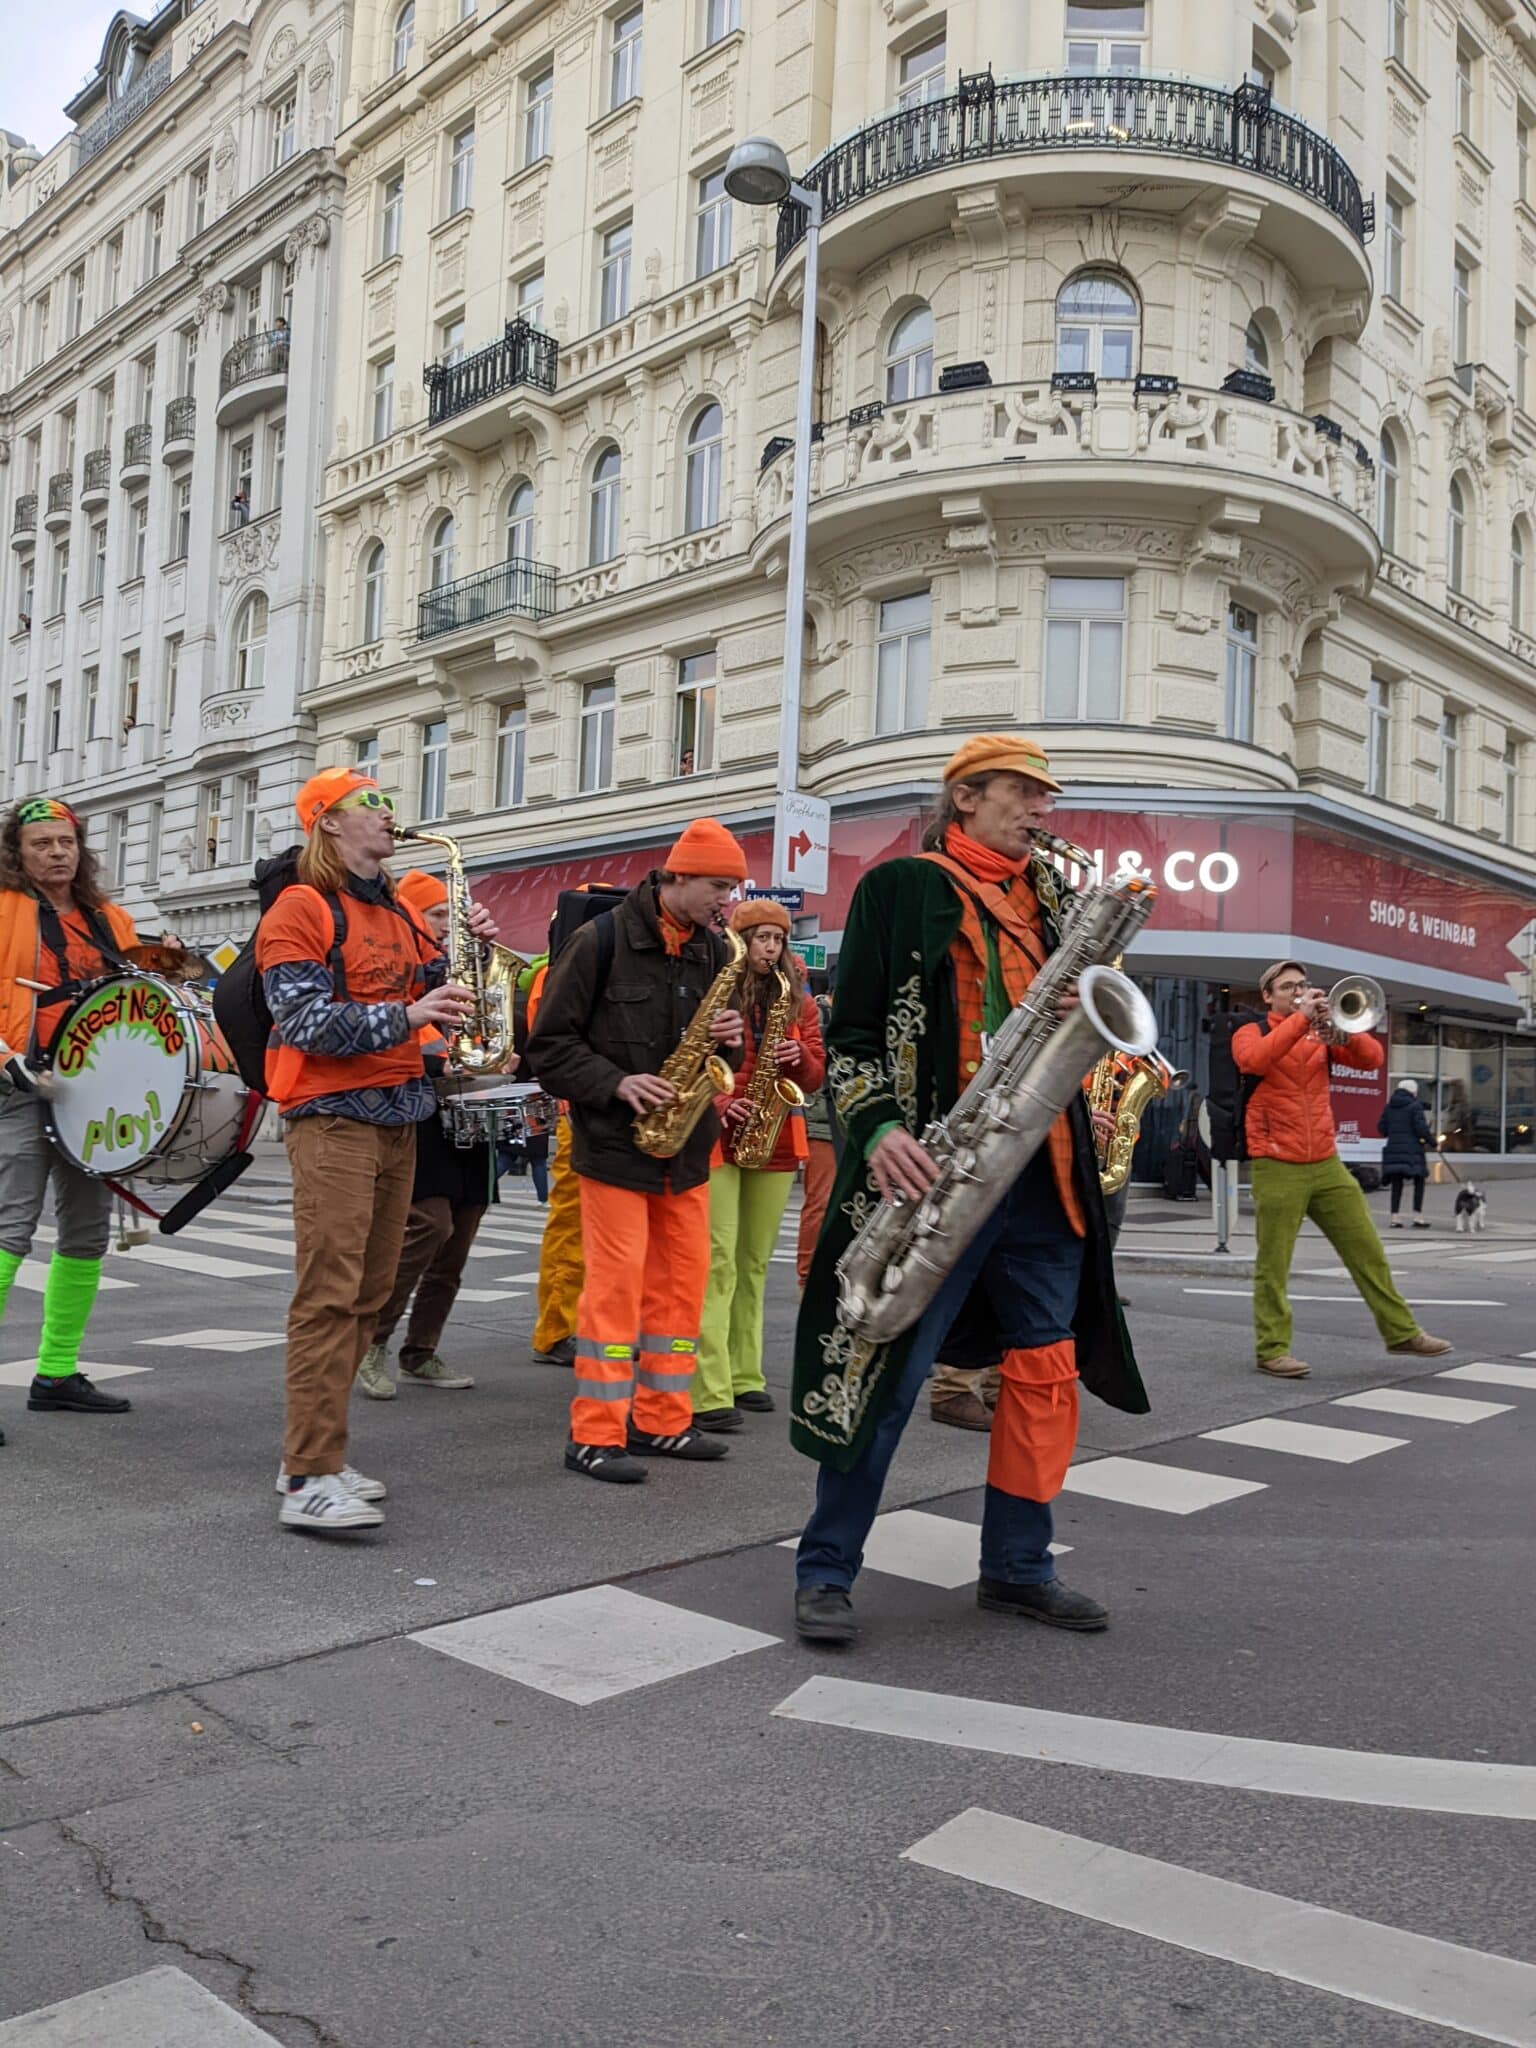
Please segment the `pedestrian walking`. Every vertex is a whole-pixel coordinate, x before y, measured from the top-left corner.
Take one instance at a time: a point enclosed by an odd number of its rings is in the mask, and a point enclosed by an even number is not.
[[[1286,1287],[1297,1235],[1308,1217],[1323,1231],[1363,1297],[1389,1352],[1430,1358],[1452,1350],[1449,1341],[1424,1333],[1395,1285],[1363,1193],[1339,1157],[1329,1091],[1330,1059],[1360,1071],[1378,1071],[1386,1053],[1372,1032],[1334,1033],[1328,1023],[1328,999],[1295,961],[1279,961],[1266,970],[1259,984],[1268,1015],[1238,1028],[1231,1040],[1234,1064],[1252,1085],[1245,1099],[1244,1123],[1256,1216],[1257,1246],[1253,1300],[1256,1368],[1279,1378],[1305,1378],[1311,1367],[1292,1353],[1293,1321]]]
[[[1418,1095],[1418,1082],[1410,1077],[1400,1082],[1385,1107],[1378,1122],[1378,1134],[1386,1140],[1382,1157],[1382,1171],[1390,1191],[1391,1228],[1403,1228],[1399,1214],[1405,1183],[1412,1183],[1413,1228],[1424,1231],[1431,1227],[1422,1215],[1428,1168],[1427,1155],[1435,1140]]]

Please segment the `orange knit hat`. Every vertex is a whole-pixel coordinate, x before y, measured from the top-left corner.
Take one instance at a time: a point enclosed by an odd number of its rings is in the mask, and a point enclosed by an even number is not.
[[[787,938],[791,930],[791,918],[786,908],[774,899],[747,899],[734,906],[729,919],[731,927],[739,933],[766,926],[781,931]]]
[[[318,772],[305,783],[298,794],[295,806],[299,821],[307,836],[322,815],[355,790],[378,787],[374,778],[348,767],[333,767]]]
[[[734,836],[714,818],[702,818],[688,825],[665,857],[663,864],[664,870],[677,875],[707,877],[745,881],[748,872],[745,854]]]
[[[410,869],[396,884],[396,895],[399,900],[417,911],[423,911],[446,903],[448,898],[446,883],[441,877],[431,875],[421,869]]]
[[[962,743],[945,766],[942,779],[946,782],[1000,772],[1014,772],[1034,780],[1053,792],[1060,792],[1062,786],[1051,776],[1049,758],[1038,742],[1020,735],[1006,734],[976,735]]]

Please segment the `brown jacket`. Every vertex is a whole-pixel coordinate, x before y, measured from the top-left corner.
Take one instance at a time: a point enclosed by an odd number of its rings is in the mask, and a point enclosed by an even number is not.
[[[706,1182],[719,1126],[713,1107],[708,1108],[679,1154],[671,1160],[652,1159],[634,1144],[634,1114],[616,1095],[625,1074],[657,1073],[675,1048],[726,957],[724,941],[696,926],[677,959],[667,956],[659,930],[655,874],[651,873],[612,910],[613,956],[603,988],[596,987],[602,948],[595,921],[582,927],[565,947],[548,975],[527,1049],[525,1069],[545,1090],[570,1102],[573,1168],[582,1177],[646,1193],[687,1191]],[[742,1052],[716,1047],[733,1067],[741,1062]]]

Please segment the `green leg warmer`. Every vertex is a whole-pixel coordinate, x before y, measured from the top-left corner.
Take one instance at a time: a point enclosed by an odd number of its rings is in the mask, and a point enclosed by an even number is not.
[[[6,1302],[13,1282],[17,1273],[24,1262],[23,1255],[0,1249],[0,1318],[3,1318]]]
[[[76,1373],[83,1334],[98,1290],[103,1260],[74,1258],[55,1252],[50,1259],[44,1291],[44,1313],[38,1348],[37,1369],[38,1377],[63,1378]]]

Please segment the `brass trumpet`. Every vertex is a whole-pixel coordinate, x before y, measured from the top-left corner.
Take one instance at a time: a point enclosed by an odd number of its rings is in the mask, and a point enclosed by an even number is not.
[[[1337,980],[1327,992],[1328,1017],[1326,1023],[1314,1026],[1314,1033],[1325,1044],[1339,1045],[1350,1036],[1377,1030],[1388,1016],[1388,1005],[1384,990],[1374,978],[1363,974],[1352,974]]]

